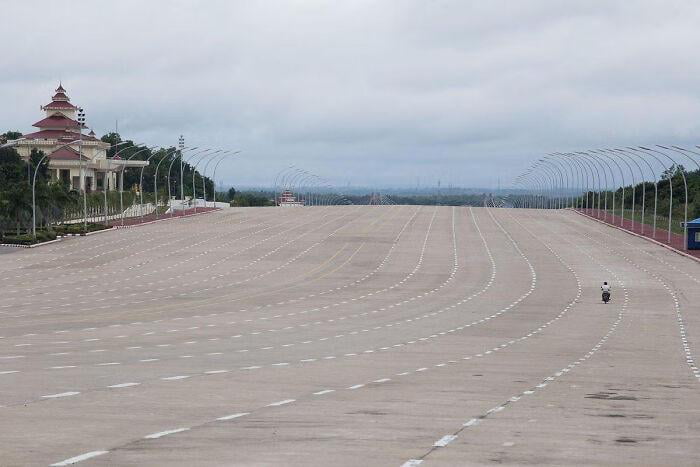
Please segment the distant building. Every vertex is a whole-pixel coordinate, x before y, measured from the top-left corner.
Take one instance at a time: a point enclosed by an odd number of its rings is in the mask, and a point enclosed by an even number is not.
[[[46,113],[44,118],[33,124],[39,130],[25,135],[21,138],[11,142],[22,158],[28,159],[33,148],[48,154],[50,174],[53,180],[63,180],[76,190],[81,189],[88,191],[116,188],[118,176],[125,167],[141,167],[147,164],[141,161],[125,161],[118,158],[107,158],[107,152],[111,145],[98,139],[92,129],[86,134],[81,134],[81,126],[77,120],[78,107],[72,104],[63,87],[59,84],[50,103],[40,108]],[[81,166],[84,170],[84,178],[81,178]],[[81,164],[81,147],[83,160]]]
[[[278,205],[282,207],[286,207],[303,206],[303,202],[298,200],[290,190],[286,190],[281,193],[278,199]]]

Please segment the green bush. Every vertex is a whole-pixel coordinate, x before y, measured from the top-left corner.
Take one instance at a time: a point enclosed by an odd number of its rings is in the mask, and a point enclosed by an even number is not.
[[[52,230],[48,230],[44,231],[38,231],[36,235],[36,238],[37,242],[42,242],[54,240],[56,239],[56,233]]]
[[[26,245],[30,245],[34,243],[34,239],[32,235],[28,234],[18,235],[20,236],[14,235],[4,236],[2,240],[3,243],[10,244]]]

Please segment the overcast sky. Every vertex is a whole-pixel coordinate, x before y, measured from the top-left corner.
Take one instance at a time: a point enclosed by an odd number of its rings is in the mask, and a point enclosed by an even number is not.
[[[181,132],[189,145],[242,149],[239,161],[222,166],[216,178],[235,185],[271,184],[275,173],[291,163],[343,185],[394,186],[436,185],[493,186],[499,177],[504,187],[537,157],[552,151],[653,143],[700,144],[700,1],[527,1],[523,0],[389,1],[49,1],[3,2],[0,48],[0,132],[13,128],[28,133],[61,79],[73,102],[85,108],[89,123],[99,135],[112,130],[117,119],[122,136],[150,144],[173,145]]]

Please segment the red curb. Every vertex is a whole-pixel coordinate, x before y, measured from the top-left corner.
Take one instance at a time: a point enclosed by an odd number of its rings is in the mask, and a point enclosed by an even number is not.
[[[114,225],[113,228],[119,229],[132,228],[169,220],[179,219],[189,217],[206,214],[218,211],[223,208],[214,208],[206,211],[170,217],[169,216],[141,223],[137,223],[128,225]]]
[[[693,260],[700,263],[700,259],[692,255],[688,254],[673,247],[646,236],[636,233],[624,228],[607,223],[589,215],[575,210],[569,209],[576,213],[599,223],[616,229],[627,233],[636,237],[641,238],[656,244],[676,253],[685,257]]]

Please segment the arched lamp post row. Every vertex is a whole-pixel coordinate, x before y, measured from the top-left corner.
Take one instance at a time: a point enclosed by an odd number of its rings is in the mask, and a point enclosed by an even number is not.
[[[304,204],[307,204],[309,199],[309,188],[308,184],[309,180],[313,179],[314,175],[309,173],[305,170],[300,170],[304,175],[298,180],[299,187],[300,194],[304,188],[303,199]]]
[[[536,201],[535,188],[534,184],[530,177],[532,177],[532,169],[530,168],[520,175],[516,182],[521,184],[525,191],[525,202],[524,204],[526,208],[533,209],[537,207]]]
[[[543,209],[551,209],[554,190],[554,178],[550,171],[543,167],[544,166],[540,163],[538,161],[534,167],[537,172],[540,176],[542,180],[543,200]]]
[[[160,154],[160,151],[156,151],[151,154],[146,160],[148,164],[141,167],[139,179],[139,194],[140,202],[138,211],[143,223],[143,176],[145,168],[150,164],[150,160],[157,155]],[[164,157],[160,160],[158,165],[163,161],[168,154],[169,149],[163,149],[164,153]],[[175,151],[175,149],[172,150]]]
[[[668,220],[667,243],[671,245],[672,227],[672,218],[673,196],[673,185],[672,181],[674,173],[669,173],[669,216]],[[675,160],[663,152],[640,146],[639,149],[633,148],[628,148],[639,152],[643,151],[642,153],[652,157],[659,162],[662,167],[666,167],[655,154],[660,154],[670,160],[673,166],[668,167],[669,172],[676,164]],[[681,171],[683,178],[685,189],[686,198],[685,215],[687,221],[687,185],[683,171]]]
[[[600,153],[600,156],[612,162],[617,168],[622,180],[621,187],[621,205],[620,209],[621,215],[620,226],[624,228],[625,210],[625,189],[627,185],[625,178],[625,172],[619,164],[617,159],[606,153]],[[627,165],[629,169],[629,164],[627,164]]]
[[[170,177],[172,167],[175,161],[180,159],[180,163],[181,171],[184,171],[184,158],[183,153],[186,151],[194,151],[200,148],[198,147],[186,148],[184,147],[176,151],[177,155],[173,158],[169,165],[167,174],[168,192],[168,201],[170,204],[171,190],[171,182],[170,184],[171,175]],[[211,150],[212,149],[204,149],[196,153],[191,154],[190,159],[191,160],[198,155]],[[181,185],[181,199],[182,207],[184,210],[184,189]],[[170,205],[170,218],[174,217],[174,206]],[[181,174],[180,179],[182,184],[185,178]]]
[[[35,191],[36,177],[40,166],[43,161],[52,154],[57,151],[65,147],[69,146],[73,144],[80,143],[80,140],[76,140],[69,143],[63,145],[48,154],[45,154],[38,162],[35,168],[32,180],[32,234],[34,239],[36,240],[36,212]],[[31,169],[31,158],[29,158],[28,161],[29,163],[28,165]],[[84,217],[86,214],[84,211]]]
[[[200,174],[203,184],[203,189],[204,207],[207,208],[206,193],[206,171],[210,162],[217,160],[218,156],[222,159],[228,156],[234,156],[242,151],[238,150],[240,151],[230,152],[233,150],[220,150],[205,157],[213,156],[206,161],[203,171]],[[215,196],[215,183],[212,179],[214,194]],[[193,186],[195,188],[194,179],[194,172],[193,175]],[[196,211],[196,196],[195,198],[195,213]],[[220,151],[222,154],[217,155]],[[193,188],[193,196],[195,192]]]
[[[561,162],[557,157],[551,154],[549,154],[543,158],[551,164],[555,165],[558,169],[562,169],[561,172],[565,175],[564,202],[564,208],[567,208],[568,200],[571,194],[571,189],[570,185],[569,174],[566,169],[566,165]],[[561,209],[561,202],[560,207]]]
[[[553,186],[553,190],[552,195],[556,197],[553,201],[553,204],[556,209],[561,209],[561,193],[564,188],[564,179],[563,174],[559,167],[545,157],[539,160],[543,164],[543,167],[548,167],[551,172],[550,176],[552,177]]]
[[[299,200],[304,206],[306,202],[306,193],[304,192],[305,184],[308,178],[308,173],[304,170],[300,170],[296,182],[297,183],[296,190],[299,196]]]
[[[662,168],[667,169],[667,168],[663,161],[658,157],[655,154],[640,150],[640,149],[631,147],[627,147],[624,151],[630,153],[627,151],[632,151],[631,153],[643,159],[648,163],[647,156],[653,158]],[[670,203],[672,203],[672,189],[673,183],[671,177],[669,180],[669,187],[671,195]],[[671,216],[669,216],[668,223],[669,221],[668,237],[668,241],[670,244],[670,238],[671,232],[670,228],[671,224]],[[654,238],[656,238],[656,210],[655,208],[654,227]],[[671,211],[669,207],[669,213]]]
[[[121,221],[121,225],[124,225],[124,216],[123,195],[124,173],[127,167],[122,167],[120,174],[120,181],[119,185],[120,201]],[[158,146],[153,146],[149,147],[146,147],[137,151],[126,159],[129,161],[134,157],[139,154],[146,151],[155,149]],[[137,147],[143,144],[139,144],[132,147]]]
[[[104,195],[104,203],[105,207],[104,211],[104,220],[105,228],[108,224],[107,223],[107,190],[108,184],[107,175],[107,171],[106,169],[102,175],[102,192]],[[115,148],[124,144],[126,144],[130,141],[121,141],[116,144],[112,145],[109,149]],[[121,190],[119,193],[121,199]],[[141,146],[140,144],[135,146]],[[122,171],[124,170],[122,167]]]
[[[145,168],[150,165],[150,160],[157,155],[162,153],[160,151],[156,151],[149,156],[146,160],[148,165],[144,165],[141,169],[139,179],[139,196],[140,200],[139,209],[139,216],[141,217],[141,221],[143,222],[144,212],[144,204],[143,195],[144,191],[143,186],[143,176]],[[168,154],[173,152],[177,149],[168,150],[170,149],[162,149],[164,153],[163,158],[159,162],[156,168],[156,171],[161,162],[168,156]]]
[[[195,178],[198,171],[197,168],[202,161],[210,157],[219,155],[223,150],[219,149],[207,154],[202,155],[193,166],[192,174],[193,196],[194,213],[196,214],[197,210],[196,187],[196,183]],[[204,178],[203,181],[204,184]],[[206,197],[205,200],[206,203]]]
[[[535,169],[531,167],[529,175],[528,173],[530,182],[533,187],[534,195],[533,199],[534,209],[543,209],[544,207],[545,189],[543,185],[542,176],[533,170]]]
[[[282,185],[281,184],[281,178],[279,177],[284,177],[287,171],[295,167],[293,166],[295,165],[291,165],[288,167],[284,168],[278,172],[275,176],[275,178],[273,184],[273,194],[275,205],[277,205],[277,187]]]
[[[684,156],[693,162],[698,168],[698,173],[700,173],[700,163],[694,158],[690,157],[687,152],[693,153],[690,151],[684,150],[675,146],[668,148],[660,145],[656,145],[656,146],[666,150],[669,150],[675,152]],[[686,237],[685,241],[685,245],[687,248],[687,229],[686,227],[685,232]],[[686,216],[685,223],[687,223],[687,214]],[[686,199],[686,206],[688,202]]]
[[[529,209],[536,209],[537,207],[536,189],[533,181],[528,177],[531,175],[524,175],[520,182],[524,188],[525,192],[525,207]]]
[[[602,179],[599,168],[600,160],[586,152],[577,152],[576,154],[582,158],[588,165],[591,170],[592,181],[594,190],[591,207],[596,210],[597,216],[595,217],[600,218],[600,213],[602,189]],[[596,206],[595,194],[596,182],[597,184],[598,200]]]
[[[297,168],[295,168],[295,170],[286,182],[287,185],[286,188],[287,189],[293,193],[294,193],[296,180],[301,176],[301,169]]]
[[[587,196],[588,188],[588,174],[579,161],[570,153],[562,153],[558,152],[551,155],[559,157],[562,163],[568,166],[572,173],[572,179],[576,178],[572,184],[578,185],[578,191],[580,192],[572,202],[573,204],[573,209],[578,210],[583,210],[585,205],[587,208],[587,201],[584,201],[584,190]]]
[[[175,161],[180,160],[180,190],[182,207],[184,208],[184,160],[183,153],[186,151],[193,151],[199,149],[198,147],[192,147],[190,148],[182,146],[175,150],[176,156],[172,160],[168,168],[167,178],[168,188],[168,203],[170,203],[171,191],[170,176],[172,167]],[[171,204],[170,210],[171,218],[174,216],[174,208]],[[190,157],[193,157],[202,152],[208,151],[211,149],[204,149],[204,150],[194,154]],[[179,142],[182,143],[182,137]],[[157,176],[156,172],[155,176]]]
[[[203,187],[203,191],[204,207],[207,208],[206,191],[206,171],[209,164],[211,162],[218,159],[219,157],[224,158],[227,156],[235,154],[239,152],[231,153],[231,150],[220,150],[205,157],[207,160],[201,173],[199,174],[202,179]],[[193,197],[195,194],[195,188],[194,177],[196,171],[193,174]],[[196,211],[196,195],[195,197],[195,213]],[[215,192],[215,186],[213,183],[213,188]]]
[[[323,180],[318,175],[314,175],[315,179],[317,193],[315,193],[315,198],[314,205],[317,206],[323,206],[325,201],[325,197],[323,194],[323,186],[322,188]]]
[[[587,181],[584,180],[587,175],[580,162],[567,153],[555,153],[552,155],[559,157],[562,162],[567,164],[572,172],[572,180],[574,177],[574,168],[575,172],[576,184],[580,193],[576,196],[573,209],[578,210],[583,210],[584,204],[584,200],[583,193],[585,184],[587,187]]]
[[[595,177],[591,163],[577,153],[569,153],[569,155],[573,161],[581,166],[582,171],[585,175],[586,194],[585,203],[585,210],[587,211],[594,208],[595,204]]]
[[[220,161],[230,156],[234,156],[240,153],[241,151],[230,152],[233,150],[224,150],[223,153],[218,156],[213,157],[207,160],[202,173],[203,183],[203,189],[204,207],[207,208],[206,191],[206,174],[208,167],[210,163],[216,161]],[[212,179],[213,199],[215,204],[215,194],[216,192],[215,181],[216,180]],[[214,208],[216,207],[214,203]]]
[[[294,178],[298,175],[298,168],[292,165],[293,169],[288,171],[284,174],[280,184],[283,191],[287,190],[291,190],[291,183]]]
[[[653,222],[653,229],[652,238],[656,238],[657,207],[658,203],[658,187],[659,177],[649,162],[647,158],[635,152],[624,149],[612,149],[608,152],[613,151],[619,154],[625,154],[631,159],[636,161],[637,158],[644,162],[644,163],[648,168],[654,180],[654,210],[652,224]],[[645,198],[645,189],[643,192]],[[644,221],[642,227],[644,227]],[[642,217],[644,218],[644,213]]]
[[[623,161],[631,161],[633,165],[637,167],[640,175],[640,182],[642,185],[641,219],[640,224],[641,234],[644,235],[645,217],[646,209],[645,205],[646,191],[646,178],[642,169],[636,159],[623,151],[619,152],[608,150],[606,152],[616,155],[622,158]],[[634,223],[635,213],[635,197],[637,184],[633,177],[633,201],[632,218]],[[630,172],[633,173],[631,166],[626,162],[626,163],[630,168]]]
[[[553,190],[553,178],[551,174],[546,170],[541,167],[541,163],[536,162],[533,168],[536,172],[541,178],[542,188],[542,208],[547,209],[551,208],[551,201]]]
[[[523,207],[521,202],[522,200],[520,195],[516,195],[515,193],[512,194],[513,202],[513,206],[516,208],[521,208]],[[514,192],[516,188],[517,189],[520,190],[522,189],[520,185],[519,184],[519,176],[517,176],[511,183]]]
[[[289,174],[294,174],[294,170],[296,170],[296,167],[294,165],[290,165],[290,166],[284,169],[279,180],[279,184],[280,198],[282,194],[287,188],[287,178],[291,175]],[[277,204],[277,199],[275,201]]]
[[[532,172],[532,167],[524,174],[523,183],[527,186],[528,196],[528,202],[529,208],[534,209],[539,209],[542,197],[541,190],[541,186],[539,181]]]
[[[166,150],[164,155],[161,159],[156,166],[154,173],[154,193],[155,215],[156,220],[159,218],[158,209],[158,191],[157,186],[158,170],[161,163],[167,159],[179,149],[173,149],[170,153]],[[170,180],[168,176],[168,202],[170,199]],[[181,152],[188,150],[188,148],[184,147],[178,150]],[[171,164],[175,159],[171,162]]]
[[[208,158],[204,166],[203,170],[201,174],[203,184],[203,188],[204,208],[207,209],[206,185],[206,172],[209,165],[212,162],[219,159],[221,157],[225,157],[230,154],[231,150],[223,150],[223,152],[217,156],[213,156],[210,158]],[[215,189],[215,187],[212,188]]]
[[[289,189],[294,193],[296,189],[296,185],[298,180],[302,177],[303,177],[303,173],[301,169],[297,168],[294,173],[290,178],[288,182],[289,186]]]
[[[543,170],[539,163],[536,167],[537,171],[537,175],[541,178],[542,190],[542,209],[551,209],[554,193],[555,178],[549,170]]]
[[[532,173],[528,175],[528,180],[530,184],[531,188],[532,197],[531,205],[533,209],[537,210],[543,208],[543,192],[542,183],[539,177]]]
[[[611,191],[611,184],[614,188],[615,184],[615,180],[614,173],[609,163],[604,159],[594,150],[584,152],[595,164],[596,169],[600,182],[600,171],[598,171],[598,167],[600,167],[604,178],[604,190],[599,183],[599,188],[602,192],[604,198],[603,203],[603,220],[607,223],[608,207],[608,203],[607,196],[609,191]],[[600,195],[599,195],[597,211],[600,212]],[[614,195],[613,197],[613,213],[614,211]],[[608,180],[608,174],[610,174],[610,180]]]
[[[318,180],[318,176],[314,174],[309,174],[310,178],[306,181],[307,185],[307,200],[309,200],[309,206],[316,206],[318,199],[317,186]]]
[[[597,206],[595,203],[595,199],[593,207],[596,209],[597,216],[595,217],[600,218],[601,206],[601,201],[605,209],[607,206],[607,192],[608,188],[606,166],[605,161],[601,159],[598,155],[593,154],[589,151],[584,151],[579,153],[581,157],[587,162],[592,169],[594,182],[597,176],[598,192]],[[600,199],[604,195],[604,201]],[[600,175],[602,171],[603,176]],[[603,217],[607,220],[606,216]]]
[[[514,208],[519,209],[523,208],[522,197],[521,195],[517,195],[513,194],[512,201]],[[513,180],[512,185],[514,189],[522,190],[522,188],[517,177]]]
[[[103,181],[104,215],[104,223],[106,227],[108,224],[108,208],[107,197],[108,183],[107,176],[108,172],[106,169],[103,174]],[[112,149],[124,144],[128,144],[128,141],[121,141],[121,142],[111,145],[109,149]]]
[[[685,193],[684,219],[683,228],[683,244],[682,249],[687,249],[687,233],[688,211],[688,189],[687,180],[685,174],[685,170],[679,169],[683,180]],[[646,148],[642,148],[648,151],[655,152],[663,155],[672,161],[678,171],[680,166],[677,161],[667,154],[662,151]],[[685,154],[681,153],[681,154],[689,158],[695,162],[694,160]],[[669,174],[669,179],[675,175],[673,173]],[[658,145],[656,146],[661,148],[669,150],[662,146]]]
[[[632,208],[631,206],[632,211],[631,220],[631,230],[634,231],[634,224],[636,193],[636,181],[634,176],[634,172],[632,168],[627,159],[621,158],[620,159],[627,168],[629,172],[631,177],[632,197]],[[624,195],[622,202],[624,207],[625,200]],[[624,215],[623,217],[623,227],[624,225]],[[624,185],[623,188],[624,191]]]
[[[568,153],[569,157],[576,163],[580,165],[585,176],[586,193],[585,204],[585,211],[594,210],[596,201],[595,197],[596,187],[596,173],[594,172],[594,168],[590,161],[583,156],[579,151],[574,153]]]
[[[522,183],[526,190],[526,207],[530,209],[537,209],[538,205],[537,204],[538,200],[537,195],[537,190],[536,186],[532,180],[528,175],[523,179]]]
[[[565,194],[568,189],[568,175],[565,170],[562,170],[560,166],[553,160],[547,156],[542,159],[555,169],[559,176],[559,189],[557,194],[558,202],[558,209],[566,208],[566,196]]]
[[[185,164],[189,165],[192,170],[193,176],[197,172],[196,168],[200,161],[209,156],[212,152],[210,151],[220,152],[220,150],[216,150],[213,148],[207,148],[203,150],[196,153],[191,154],[187,160],[183,162],[182,166],[184,171]],[[191,203],[194,207],[196,213],[196,190],[194,184],[194,176],[193,178],[193,190]],[[183,196],[183,202],[182,206],[184,215],[184,192],[181,187],[181,196]],[[181,178],[184,184],[184,179],[181,175]],[[195,163],[195,159],[197,160]]]
[[[300,204],[304,202],[304,195],[302,191],[302,183],[306,177],[306,172],[301,169],[297,169],[297,172],[293,179],[290,182],[292,192],[297,194],[297,200]]]
[[[513,184],[514,186],[519,187],[523,191],[522,195],[518,196],[515,201],[517,207],[523,209],[531,208],[529,203],[530,195],[530,187],[525,183],[524,174],[522,174],[514,179]]]
[[[214,188],[213,199],[214,205],[216,202],[216,172],[218,168],[220,163],[229,156],[234,156],[241,153],[240,149],[239,151],[235,151],[234,153],[226,154],[219,159],[217,161],[214,167],[212,175],[213,187]]]

